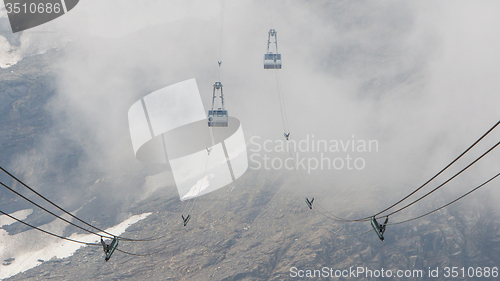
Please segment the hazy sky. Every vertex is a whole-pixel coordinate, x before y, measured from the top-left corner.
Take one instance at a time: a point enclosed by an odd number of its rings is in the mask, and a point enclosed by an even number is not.
[[[141,97],[160,88],[191,78],[197,78],[205,108],[209,107],[222,41],[222,62],[221,76],[228,112],[241,121],[249,149],[256,147],[249,142],[252,136],[260,136],[260,144],[266,140],[283,140],[275,72],[262,69],[268,29],[275,28],[278,33],[279,50],[283,57],[283,68],[279,71],[292,139],[299,141],[308,136],[323,140],[377,140],[379,148],[377,152],[350,154],[365,159],[366,167],[362,170],[317,170],[304,175],[306,186],[295,186],[303,195],[330,198],[332,204],[355,200],[353,193],[371,202],[372,206],[365,206],[359,211],[381,208],[417,187],[464,150],[499,119],[500,34],[496,30],[500,23],[497,13],[500,3],[495,1],[413,1],[259,1],[202,0],[184,1],[143,1],[121,0],[83,0],[67,15],[25,33],[42,42],[25,44],[38,46],[46,40],[34,34],[37,29],[56,31],[58,35],[45,39],[67,45],[58,76],[58,90],[49,107],[58,124],[55,130],[64,130],[67,137],[81,147],[85,156],[81,169],[95,169],[112,173],[119,177],[121,168],[135,162],[127,124],[127,109]],[[500,166],[497,151],[441,193],[450,198],[477,185],[495,174]],[[500,130],[459,164],[466,164],[500,139]],[[494,188],[499,183],[493,183],[473,196],[500,196]],[[37,150],[49,153],[56,149],[48,135]],[[327,153],[327,158],[346,157],[346,153]],[[309,153],[301,157],[319,157],[319,153]],[[13,164],[29,160],[24,157]]]

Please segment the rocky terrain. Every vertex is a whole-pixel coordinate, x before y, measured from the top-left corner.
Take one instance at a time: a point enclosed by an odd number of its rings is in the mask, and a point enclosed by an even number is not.
[[[131,207],[129,211],[135,214],[153,210],[153,215],[131,227],[125,234],[129,237],[147,237],[166,234],[164,238],[158,241],[137,243],[122,242],[120,249],[128,252],[142,254],[161,252],[147,257],[130,256],[117,252],[109,262],[104,262],[102,249],[98,247],[88,247],[78,250],[75,255],[62,260],[54,259],[42,263],[37,267],[8,280],[121,280],[125,279],[140,280],[290,280],[290,267],[302,269],[320,269],[324,266],[342,270],[351,267],[365,267],[371,269],[409,270],[422,269],[427,273],[428,268],[463,267],[498,267],[500,230],[497,223],[485,209],[450,212],[446,211],[416,222],[388,228],[385,242],[380,242],[373,232],[356,237],[352,237],[369,229],[368,223],[353,225],[336,224],[309,210],[298,195],[286,191],[288,186],[293,184],[282,175],[258,172],[250,172],[237,184],[215,192],[199,200],[191,213],[193,217],[188,226],[184,227],[178,223],[179,203],[174,192],[159,192],[157,198]],[[379,280],[360,276],[354,280]],[[457,278],[457,280],[471,280],[471,278]],[[414,280],[432,280],[428,277]],[[481,280],[496,280],[493,278],[481,278]]]

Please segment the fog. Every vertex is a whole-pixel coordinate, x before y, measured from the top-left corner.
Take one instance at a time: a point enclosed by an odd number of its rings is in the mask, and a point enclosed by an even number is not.
[[[143,178],[169,168],[142,164],[135,159],[128,130],[127,111],[134,102],[155,90],[191,78],[196,78],[205,108],[211,105],[212,86],[215,81],[220,47],[222,51],[221,78],[229,114],[241,120],[251,158],[256,147],[251,138],[262,145],[265,140],[284,141],[276,83],[275,70],[263,70],[262,61],[266,48],[268,30],[273,27],[278,33],[278,46],[283,58],[283,67],[279,72],[292,140],[299,142],[307,137],[325,141],[377,140],[378,150],[369,152],[351,152],[350,157],[362,157],[366,165],[361,169],[315,169],[311,172],[303,171],[301,183],[289,185],[295,195],[314,197],[330,210],[341,214],[366,215],[386,207],[422,184],[457,156],[498,121],[500,44],[498,2],[434,1],[403,2],[399,1],[229,1],[141,1],[141,6],[130,0],[85,0],[66,15],[37,28],[54,31],[59,35],[46,38],[53,44],[66,46],[59,65],[57,93],[47,107],[57,124],[38,144],[38,160],[30,158],[29,154],[19,156],[9,166],[22,174],[36,161],[46,161],[54,178],[66,178],[75,174],[114,178],[133,177],[138,184],[115,184],[112,190],[139,196]],[[440,203],[449,201],[483,182],[498,172],[500,165],[497,160],[500,152],[495,151],[432,197]],[[425,191],[433,188],[480,155],[500,139],[498,128]],[[59,150],[58,139],[61,135],[68,140],[79,158],[74,167],[59,167],[54,153],[68,153]],[[467,198],[499,198],[498,179]],[[326,152],[323,156],[345,158],[349,152]],[[320,158],[319,152],[299,152],[300,157]],[[288,157],[288,153],[268,152],[270,157]],[[29,182],[36,183],[39,179],[36,173],[30,173]],[[52,185],[56,189],[64,194],[64,185]],[[103,188],[103,195],[111,191]]]

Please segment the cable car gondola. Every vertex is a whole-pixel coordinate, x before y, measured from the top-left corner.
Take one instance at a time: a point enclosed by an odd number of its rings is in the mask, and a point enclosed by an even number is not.
[[[264,69],[281,69],[282,63],[281,56],[282,55],[278,53],[277,38],[277,32],[273,29],[271,29],[268,33],[268,37],[267,52],[264,56]],[[271,51],[270,52],[271,37],[274,37],[274,39],[276,54]]]
[[[221,82],[216,82],[213,87],[213,92],[212,109],[208,111],[208,126],[211,127],[227,127],[228,125],[228,115],[227,111],[224,107],[224,102],[223,91]],[[220,95],[222,106],[221,108],[215,109],[214,108],[215,100],[217,96],[215,92],[219,90],[220,90]]]

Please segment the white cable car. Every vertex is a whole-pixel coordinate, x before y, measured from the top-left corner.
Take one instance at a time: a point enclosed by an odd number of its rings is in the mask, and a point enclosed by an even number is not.
[[[273,29],[271,29],[268,33],[267,53],[264,56],[264,69],[281,69],[282,63],[281,56],[282,55],[278,53],[277,36],[277,32]],[[276,52],[274,54],[273,52],[268,49],[270,49],[271,41],[271,37],[275,38],[274,39],[275,47]]]
[[[213,92],[212,109],[208,111],[208,126],[211,127],[227,127],[228,125],[228,115],[227,111],[224,107],[224,102],[223,91],[221,82],[216,82],[213,87]],[[222,104],[222,108],[214,109],[215,100],[217,96],[216,95],[216,91],[220,89],[220,96]]]

